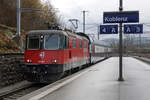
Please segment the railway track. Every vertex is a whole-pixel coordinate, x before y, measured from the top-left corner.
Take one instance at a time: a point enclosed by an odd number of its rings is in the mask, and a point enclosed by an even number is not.
[[[13,91],[9,91],[7,92],[8,93],[0,94],[0,100],[16,100],[21,97],[27,94],[39,89],[47,85],[43,84],[32,84],[30,85],[26,86],[28,87],[23,87],[19,89],[17,89]]]
[[[133,57],[135,58],[142,61],[147,63],[150,64],[150,58],[145,57],[141,57],[135,56],[137,57]]]

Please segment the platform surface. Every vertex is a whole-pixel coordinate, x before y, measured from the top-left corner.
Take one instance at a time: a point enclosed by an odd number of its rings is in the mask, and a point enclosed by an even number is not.
[[[123,70],[124,82],[117,82],[118,78],[119,72],[118,74],[119,58],[117,57],[112,57],[91,67],[88,71],[76,79],[69,83],[41,98],[39,99],[42,100],[150,100],[150,65],[147,64],[134,58],[128,57],[124,57],[123,60]],[[33,100],[32,98],[28,100]]]

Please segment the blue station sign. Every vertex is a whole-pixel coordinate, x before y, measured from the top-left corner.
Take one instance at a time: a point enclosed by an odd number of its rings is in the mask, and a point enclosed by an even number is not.
[[[118,34],[118,25],[100,25],[100,34]]]
[[[125,24],[124,27],[124,33],[127,34],[142,34],[143,32],[143,24]]]
[[[106,23],[130,23],[139,22],[139,11],[124,11],[120,12],[104,12],[103,17],[103,22]]]

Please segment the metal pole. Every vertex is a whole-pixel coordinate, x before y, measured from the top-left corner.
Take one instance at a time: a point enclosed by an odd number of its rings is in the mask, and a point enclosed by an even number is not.
[[[118,32],[120,32],[119,37],[119,43],[120,41],[119,46],[119,76],[118,81],[124,81],[123,77],[123,73],[122,69],[123,71],[122,66],[122,23],[119,23],[119,27],[120,31]],[[122,12],[123,10],[123,0],[120,0],[119,11]]]
[[[85,33],[85,11],[83,11],[83,33]]]
[[[98,25],[98,40],[99,40],[100,28]]]
[[[20,31],[21,25],[20,26],[21,17],[20,4],[20,0],[17,0],[17,33],[19,37],[21,35]]]
[[[23,53],[23,42],[21,38],[21,13],[20,0],[17,0],[17,35],[19,38],[19,44],[22,51]]]
[[[89,11],[84,11],[86,10],[82,11],[83,13],[83,33],[85,33],[85,13]]]
[[[139,39],[140,37],[139,42],[140,40],[139,47],[139,55],[141,52],[141,34],[139,34]]]

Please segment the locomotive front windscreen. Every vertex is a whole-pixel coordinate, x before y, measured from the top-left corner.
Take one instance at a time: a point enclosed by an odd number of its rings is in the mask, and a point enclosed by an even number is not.
[[[67,49],[69,45],[68,42],[68,38],[66,36],[53,34],[51,35],[43,35],[39,36],[41,35],[33,36],[27,36],[27,49],[32,50],[43,49],[50,50]]]
[[[59,35],[46,35],[44,39],[45,41],[44,40],[45,43],[44,48],[50,50],[55,50],[59,49],[59,43],[60,39]]]

